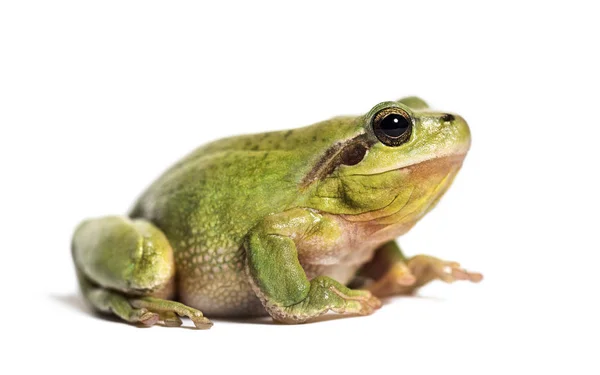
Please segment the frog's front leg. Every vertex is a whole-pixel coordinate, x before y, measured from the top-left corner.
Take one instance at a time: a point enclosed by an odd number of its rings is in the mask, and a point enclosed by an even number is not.
[[[177,302],[159,298],[173,295],[174,276],[175,268],[171,246],[162,231],[149,222],[142,219],[129,219],[124,217],[112,216],[85,221],[76,230],[73,238],[72,251],[80,286],[84,296],[94,308],[102,312],[114,314],[127,322],[143,324],[149,326],[161,321],[167,326],[178,326],[182,324],[178,316],[188,316],[198,328],[209,328],[213,324],[199,311]]]
[[[359,272],[359,276],[368,278],[374,281],[364,288],[379,297],[395,295],[412,294],[419,288],[437,279],[450,283],[459,280],[478,282],[484,277],[479,273],[466,271],[457,262],[445,261],[426,255],[418,255],[410,258],[406,258],[395,241],[391,241],[378,248],[372,260],[363,266]]]
[[[333,221],[307,209],[294,209],[279,214],[268,216],[249,233],[245,242],[245,247],[247,256],[246,269],[254,290],[268,312],[275,320],[287,323],[301,323],[330,311],[342,314],[368,315],[381,306],[381,302],[368,291],[353,290],[326,276],[318,276],[311,280],[307,278],[298,258],[296,243],[325,245],[334,243],[341,234],[340,228]]]

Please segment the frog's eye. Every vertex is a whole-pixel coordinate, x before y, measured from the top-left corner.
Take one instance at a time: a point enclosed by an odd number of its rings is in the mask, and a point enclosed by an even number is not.
[[[372,123],[373,130],[377,138],[384,144],[388,146],[399,146],[409,140],[412,130],[412,120],[409,114],[400,108],[385,108],[374,115]]]

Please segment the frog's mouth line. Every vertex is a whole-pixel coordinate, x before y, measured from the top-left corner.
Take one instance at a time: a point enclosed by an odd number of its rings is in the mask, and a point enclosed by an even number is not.
[[[462,163],[467,153],[459,153],[457,154],[453,154],[436,157],[418,161],[407,165],[378,172],[369,174],[350,174],[346,177],[361,176],[375,176],[397,171],[409,171],[413,169],[422,168],[424,173],[431,171],[437,168],[448,168]]]

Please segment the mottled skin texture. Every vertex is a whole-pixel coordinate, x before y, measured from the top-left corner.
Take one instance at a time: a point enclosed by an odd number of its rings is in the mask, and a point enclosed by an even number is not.
[[[393,240],[407,231],[436,204],[459,170],[470,143],[469,128],[460,116],[432,111],[419,98],[407,98],[400,101],[380,103],[364,116],[339,117],[299,129],[227,138],[200,147],[167,171],[142,194],[130,214],[131,219],[114,217],[87,220],[76,231],[73,242],[74,259],[84,295],[99,310],[114,313],[126,320],[150,325],[159,322],[173,326],[182,324],[177,315],[189,316],[200,329],[212,324],[203,316],[252,316],[269,314],[278,320],[291,323],[303,322],[329,311],[351,314],[369,314],[381,305],[375,295],[408,294],[433,279],[480,281],[481,275],[464,271],[455,263],[424,256],[405,258]],[[398,111],[409,116],[411,136],[400,145],[385,145],[373,131],[376,115],[383,110]],[[345,286],[352,281],[362,282],[363,290],[350,289]]]

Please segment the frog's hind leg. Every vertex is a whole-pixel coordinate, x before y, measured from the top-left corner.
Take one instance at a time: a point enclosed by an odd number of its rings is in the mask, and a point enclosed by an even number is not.
[[[202,329],[209,328],[213,325],[201,312],[178,302],[166,300],[174,295],[174,277],[175,269],[172,249],[167,239],[161,231],[152,224],[144,220],[113,216],[85,221],[75,231],[72,248],[73,256],[81,289],[84,296],[94,308],[105,313],[111,313],[128,322],[150,326],[160,322],[167,326],[180,326],[182,323],[178,316],[187,316],[193,321],[195,326]]]

